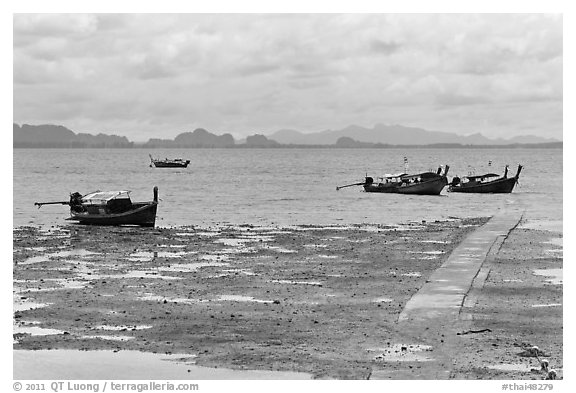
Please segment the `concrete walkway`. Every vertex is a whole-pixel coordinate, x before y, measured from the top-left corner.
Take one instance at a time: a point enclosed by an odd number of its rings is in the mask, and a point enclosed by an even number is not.
[[[497,252],[505,238],[520,222],[523,212],[516,210],[503,210],[495,215],[484,225],[469,235],[452,253],[442,266],[436,270],[422,287],[407,303],[398,320],[398,330],[403,331],[411,342],[406,342],[403,349],[408,356],[390,367],[394,360],[381,362],[374,369],[369,379],[441,379],[448,378],[453,360],[451,356],[454,351],[456,332],[466,327],[466,316],[461,313],[467,297],[474,294],[471,288],[481,289],[489,270],[481,269],[490,253]],[[412,348],[417,348],[419,352],[409,353]],[[419,348],[427,348],[426,353],[422,352]]]

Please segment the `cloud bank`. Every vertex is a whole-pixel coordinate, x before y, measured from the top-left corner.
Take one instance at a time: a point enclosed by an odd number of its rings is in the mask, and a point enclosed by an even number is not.
[[[489,137],[509,137],[529,134],[562,139],[563,61],[562,16],[549,14],[139,14],[14,14],[14,123],[61,124],[78,132],[104,132],[127,136],[132,140],[146,140],[151,137],[169,137],[201,127],[218,134],[229,132],[237,137],[289,128],[307,132],[341,128],[351,124],[371,126],[377,123],[396,124],[466,134],[480,132]]]

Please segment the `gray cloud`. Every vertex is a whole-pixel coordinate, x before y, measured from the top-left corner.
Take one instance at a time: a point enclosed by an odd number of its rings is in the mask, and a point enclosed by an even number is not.
[[[384,54],[385,55],[390,55],[400,50],[401,46],[400,44],[393,42],[385,42],[378,39],[375,40],[371,42],[371,49],[375,52]]]

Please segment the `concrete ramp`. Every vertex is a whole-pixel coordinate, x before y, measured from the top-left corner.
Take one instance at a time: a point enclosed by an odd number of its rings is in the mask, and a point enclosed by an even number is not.
[[[382,356],[383,360],[375,364],[368,379],[448,379],[453,365],[454,354],[459,350],[456,332],[465,328],[470,322],[466,315],[460,315],[464,305],[468,307],[473,306],[474,293],[481,289],[489,271],[489,266],[483,268],[484,262],[497,252],[508,235],[519,223],[522,217],[522,212],[505,210],[494,216],[484,225],[468,235],[441,266],[435,271],[421,288],[408,302],[398,318],[397,328],[403,332],[407,341],[398,355],[404,361],[398,361],[392,356]],[[412,348],[428,348],[425,352],[411,352]]]
[[[466,296],[471,287],[472,283],[491,249],[500,237],[506,237],[511,230],[520,222],[522,216],[521,212],[503,212],[493,217],[483,226],[479,228],[468,236],[452,253],[442,266],[436,270],[422,287],[407,303],[398,320],[399,323],[418,320],[422,321],[440,318],[444,321],[457,319]]]

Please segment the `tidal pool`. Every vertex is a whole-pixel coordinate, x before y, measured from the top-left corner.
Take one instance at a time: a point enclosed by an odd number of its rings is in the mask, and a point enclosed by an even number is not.
[[[89,351],[67,350],[40,350],[36,351],[20,350],[13,350],[13,378],[17,380],[97,380],[101,379],[130,380],[278,380],[307,380],[312,378],[311,374],[283,371],[249,370],[236,370],[221,368],[209,368],[195,365],[195,355],[187,354],[158,354],[135,351]]]

